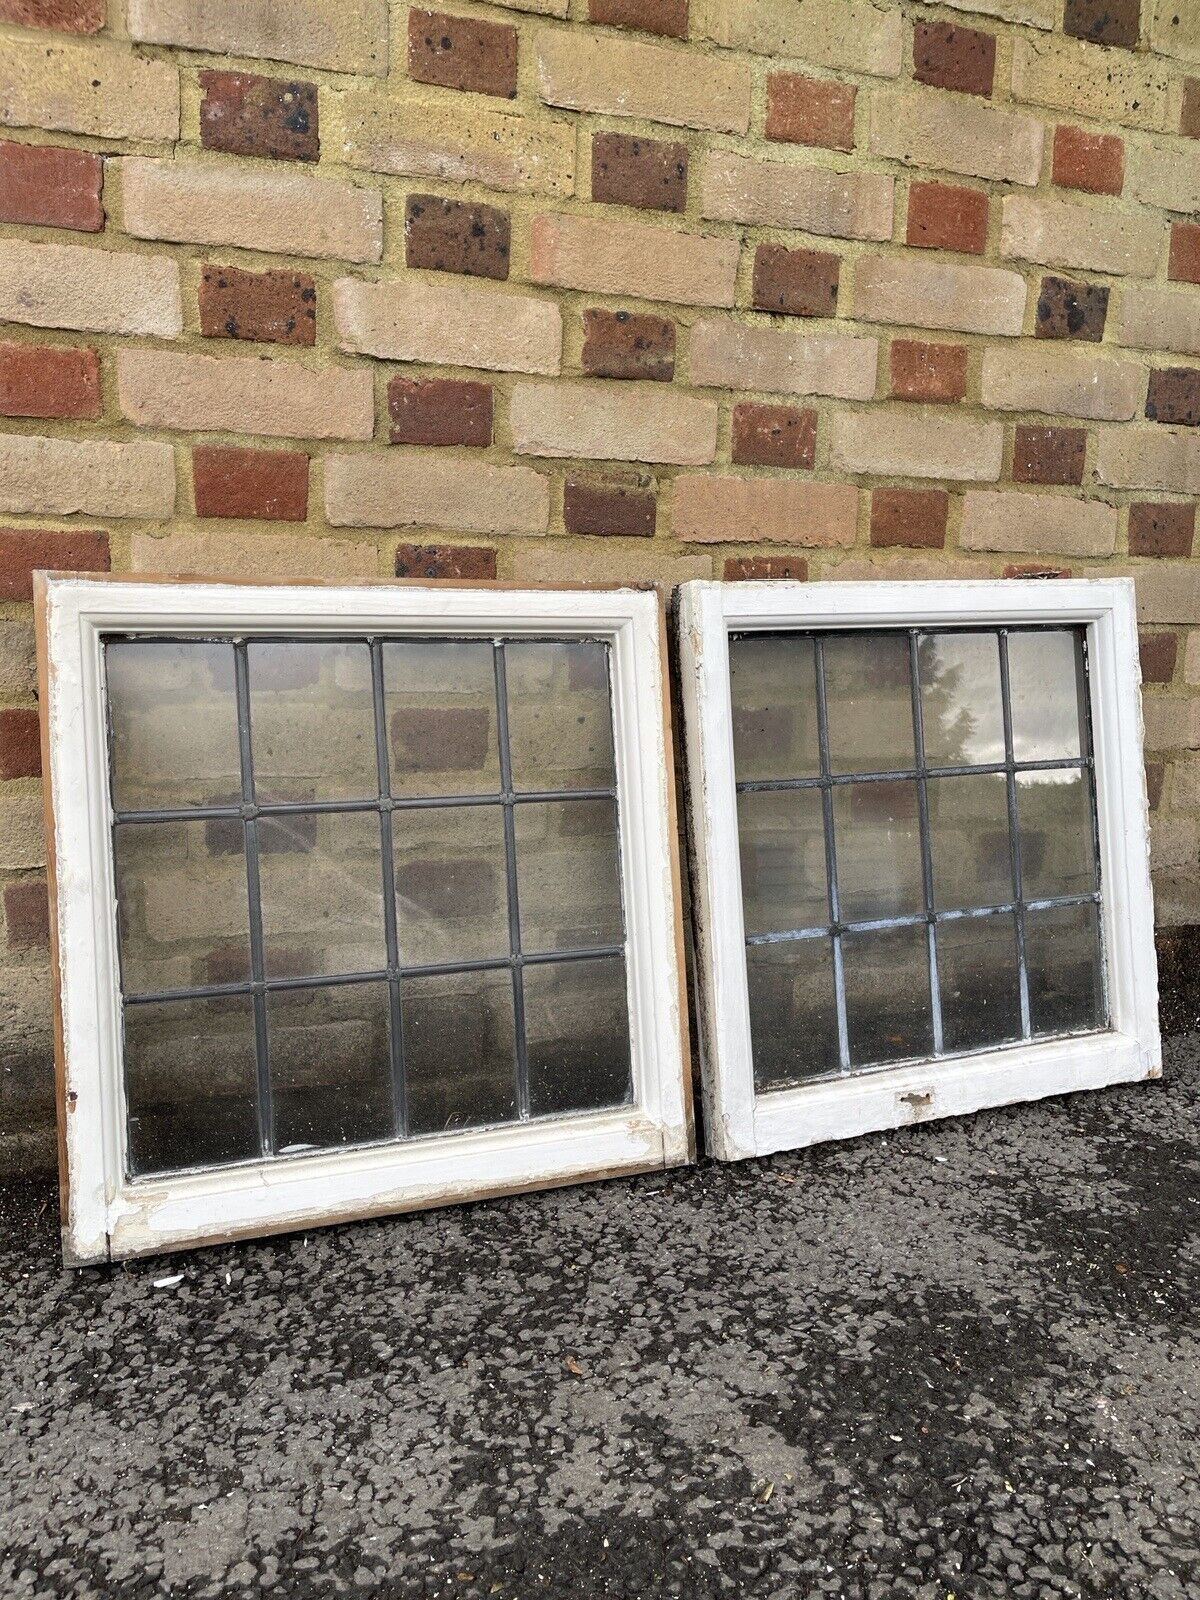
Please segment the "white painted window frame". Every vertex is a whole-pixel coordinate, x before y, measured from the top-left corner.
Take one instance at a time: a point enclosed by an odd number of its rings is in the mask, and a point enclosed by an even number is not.
[[[453,585],[273,586],[37,575],[36,595],[51,874],[64,1257],[76,1265],[374,1215],[386,1214],[688,1162],[694,1155],[669,715],[662,606],[656,593],[631,590],[475,589]],[[610,643],[634,1091],[633,1106],[336,1152],[313,1153],[131,1182],[124,1176],[120,1006],[101,640],[112,633],[341,635],[361,631],[411,636],[586,636]]]
[[[734,1160],[1030,1099],[1162,1076],[1135,596],[1131,579],[1092,580],[831,583],[696,581],[681,587],[679,621],[682,700],[687,754],[693,914],[695,928],[706,1148],[719,1159]],[[911,1063],[758,1095],[754,1090],[737,817],[729,660],[730,632],[1026,624],[1041,622],[1083,626],[1087,629],[1104,931],[1111,1029],[1104,1033],[1013,1045],[978,1054]]]

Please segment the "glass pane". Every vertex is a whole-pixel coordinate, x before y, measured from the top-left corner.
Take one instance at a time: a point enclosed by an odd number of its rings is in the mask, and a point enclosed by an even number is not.
[[[133,994],[210,984],[250,980],[248,895],[242,824],[231,819],[122,824],[114,828],[114,861],[124,994]]]
[[[379,816],[373,813],[301,814],[260,818],[258,828],[266,976],[271,977],[315,976],[329,973],[379,971],[386,966]]]
[[[1007,780],[1003,774],[985,774],[976,776],[930,779],[927,788],[935,905],[943,911],[1013,903],[1013,887],[1008,810]]]
[[[746,955],[755,1089],[761,1093],[839,1072],[839,1059],[831,941],[826,937],[747,947]]]
[[[388,1029],[389,1003],[387,984],[374,983],[271,992],[267,1000],[270,1072],[274,1108],[276,1149],[284,1154],[312,1148],[338,1147],[392,1138],[395,1132]]]
[[[613,787],[615,774],[607,646],[595,640],[508,643],[505,647],[513,783],[516,791],[529,791]]]
[[[134,1178],[177,1169],[256,1159],[261,1154],[258,1127],[253,1005],[248,995],[181,1002],[126,1006],[124,1017],[124,1077],[128,1122],[128,1170]]]
[[[501,787],[497,727],[494,647],[490,641],[396,641],[383,645],[383,668],[391,760],[391,788],[395,796],[498,793]]]
[[[822,797],[818,789],[742,792],[738,797],[743,902],[747,935],[791,931],[829,923]]]
[[[864,921],[916,913],[924,910],[924,899],[917,788],[913,779],[837,786],[832,792],[842,921]]]
[[[366,643],[307,641],[291,643],[249,643],[247,651],[256,800],[266,802],[373,798],[379,793],[370,653]]]
[[[1107,1025],[1100,960],[1100,942],[1097,907],[1090,904],[1031,912],[1027,915],[1025,937],[1032,1025],[1036,1035],[1100,1029]]]
[[[993,633],[942,633],[922,636],[918,646],[926,765],[932,767],[1004,763],[1005,757],[1002,692],[998,636]]]
[[[944,1047],[949,1052],[976,1051],[1022,1038],[1015,924],[1011,913],[939,923],[937,931],[938,964],[943,1021]]]
[[[915,765],[909,645],[907,634],[867,634],[832,636],[823,641],[831,769],[834,774],[911,770]]]
[[[1090,775],[1078,768],[1018,774],[1017,781],[1024,899],[1031,900],[1092,893],[1097,886]]]
[[[631,1096],[631,1057],[624,958],[619,956],[594,960],[527,966],[523,972],[529,1080],[530,1113],[535,1117],[626,1104]]]
[[[533,953],[621,944],[624,936],[618,847],[616,802],[608,800],[530,802],[514,808],[522,950]]]
[[[733,735],[736,773],[739,782],[816,776],[820,772],[814,644],[810,638],[796,635],[752,635],[729,640]]]
[[[117,810],[160,809],[198,805],[235,804],[241,801],[241,779],[233,647],[223,643],[116,640],[106,642],[105,657],[111,749],[113,803]]]
[[[1019,762],[1075,758],[1083,754],[1083,707],[1085,703],[1082,653],[1078,636],[1074,631],[1044,629],[1010,633],[1008,643],[1011,706],[1013,729],[1014,757]]]
[[[931,1054],[933,1045],[926,928],[920,926],[846,935],[842,942],[851,1063],[858,1067]]]
[[[497,805],[393,811],[393,837],[398,930],[401,959],[408,966],[509,956],[510,949],[503,808]]]
[[[516,1113],[515,1077],[516,1069],[511,972],[507,969],[406,979],[402,984],[403,1035],[410,1132],[421,1135],[512,1120]]]

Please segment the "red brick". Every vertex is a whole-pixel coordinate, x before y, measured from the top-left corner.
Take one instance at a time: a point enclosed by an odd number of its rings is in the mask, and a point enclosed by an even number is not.
[[[681,213],[686,209],[688,172],[687,145],[610,132],[598,132],[592,138],[592,199],[598,202],[623,205],[636,208]]]
[[[676,331],[672,321],[654,315],[587,308],[583,315],[585,338],[582,353],[582,370],[590,376],[617,379],[641,379],[670,382],[674,375]]]
[[[1063,125],[1056,128],[1053,151],[1053,181],[1056,185],[1095,194],[1120,195],[1124,181],[1124,144],[1120,136],[1090,133],[1076,127]]]
[[[811,469],[815,459],[817,418],[814,410],[782,405],[748,402],[740,402],[734,407],[732,421],[732,459],[735,464]]]
[[[1012,475],[1015,482],[1061,485],[1078,485],[1082,483],[1086,452],[1087,435],[1085,429],[1024,425],[1016,428]]]
[[[654,33],[663,36],[686,39],[688,34],[688,0],[589,0],[589,21]]]
[[[1101,342],[1104,333],[1110,292],[1107,286],[1079,282],[1048,274],[1042,279],[1036,310],[1035,336],[1042,338],[1073,339],[1089,342]]]
[[[98,32],[105,26],[107,14],[106,0],[0,0],[0,21],[76,34],[88,34]]]
[[[803,144],[847,151],[853,150],[855,137],[855,106],[857,90],[854,86],[788,72],[776,72],[769,74],[765,133],[768,140]]]
[[[871,544],[875,547],[902,546],[920,548],[944,548],[949,505],[949,494],[941,489],[918,490],[898,488],[880,488],[873,491],[871,505]]]
[[[232,154],[312,162],[319,160],[319,121],[317,88],[312,82],[274,78],[239,72],[203,70],[199,75],[203,95],[200,111],[201,144],[204,148]]]
[[[1166,424],[1192,426],[1200,425],[1200,369],[1176,367],[1151,370],[1145,412],[1147,418]]]
[[[388,396],[391,425],[390,441],[394,444],[488,446],[493,441],[493,391],[490,384],[474,381],[434,378],[410,379],[398,375],[389,382]]]
[[[996,41],[993,35],[947,22],[935,21],[931,22],[917,21],[914,27],[914,76],[917,81],[937,87],[987,97],[992,94],[996,53]]]
[[[47,146],[35,146],[0,141],[0,222],[92,232],[103,230],[105,219],[101,198],[104,172],[101,157],[90,152]]]
[[[954,403],[962,400],[966,394],[968,351],[965,346],[901,339],[894,339],[890,348],[891,393],[893,398],[912,401]]]
[[[1200,284],[1200,224],[1187,222],[1176,222],[1172,225],[1169,260],[1168,275],[1169,280]]]
[[[512,26],[414,8],[409,11],[408,44],[408,76],[417,81],[504,98],[516,98],[517,87],[518,35]]]
[[[430,708],[410,706],[398,711],[392,716],[391,731],[393,746],[402,747],[404,767],[418,771],[458,771],[477,770],[483,767],[489,755],[491,715],[487,708],[447,707]]]
[[[1160,805],[1165,777],[1165,763],[1160,760],[1152,761],[1148,760],[1145,765],[1148,803],[1151,810],[1157,810]]]
[[[1184,79],[1180,131],[1185,137],[1200,138],[1200,79],[1194,78]]]
[[[21,708],[0,709],[0,780],[41,775],[41,752],[38,714],[36,710]]]
[[[275,269],[259,273],[228,266],[206,265],[203,269],[199,295],[201,331],[206,338],[224,338],[298,346],[314,346],[316,338],[317,293],[314,279],[307,274]]]
[[[1041,563],[1019,563],[1006,565],[1003,571],[1003,577],[1007,579],[1057,579],[1070,578],[1072,573],[1070,568],[1048,566]]]
[[[606,536],[647,537],[654,535],[656,523],[656,496],[649,478],[634,482],[590,479],[570,475],[566,481],[564,493],[564,525],[568,533]]]
[[[49,907],[46,882],[43,878],[9,883],[4,890],[4,909],[8,945],[12,949],[47,947],[49,943]]]
[[[835,254],[805,249],[790,250],[779,245],[761,244],[756,248],[753,271],[753,307],[760,310],[802,316],[832,316],[836,313],[841,259]]]
[[[989,200],[986,194],[967,187],[933,182],[914,182],[910,185],[906,240],[909,246],[981,254],[986,249],[989,219]]]
[[[0,415],[51,418],[96,418],[101,413],[100,364],[97,352],[89,348],[52,347],[13,343],[0,344]]]
[[[1176,667],[1178,648],[1178,635],[1172,631],[1153,632],[1141,631],[1139,635],[1139,652],[1143,682],[1158,684],[1165,684],[1172,681]]]
[[[1063,28],[1066,35],[1101,44],[1136,48],[1139,36],[1141,0],[1066,0]]]
[[[505,211],[489,205],[451,200],[427,194],[409,194],[405,209],[405,250],[407,266],[505,280],[509,275],[511,240],[510,218]]]
[[[395,570],[397,577],[427,580],[495,580],[497,568],[496,550],[490,548],[473,546],[423,545],[402,542],[396,549]]]
[[[1191,557],[1193,544],[1196,510],[1194,504],[1140,502],[1131,504],[1129,510],[1128,542],[1130,555],[1187,559]]]
[[[808,560],[802,557],[751,556],[726,558],[723,575],[725,581],[787,580],[806,581],[808,577]]]
[[[212,518],[239,518],[274,521],[304,521],[307,515],[309,470],[309,458],[301,452],[198,445],[193,449],[193,477],[197,517]]]
[[[95,572],[110,571],[109,535],[103,531],[72,530],[65,532],[10,528],[0,528],[0,601],[28,601],[32,599],[32,573],[37,570]]]

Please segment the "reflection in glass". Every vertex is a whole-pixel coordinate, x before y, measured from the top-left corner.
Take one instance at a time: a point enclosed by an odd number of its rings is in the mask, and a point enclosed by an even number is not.
[[[933,1048],[927,938],[925,926],[846,934],[842,941],[848,1029],[851,1060],[856,1068],[931,1054]]]
[[[1025,919],[1025,943],[1033,1033],[1041,1035],[1098,1029],[1106,1025],[1098,909],[1093,903],[1030,912]]]
[[[503,808],[499,804],[448,808],[425,808],[393,811],[393,837],[398,933],[401,961],[408,966],[508,956],[510,949]]]
[[[175,1170],[259,1158],[254,1017],[249,995],[209,999],[127,1006],[124,1012],[124,1081],[128,1135],[127,1167],[134,1178]]]
[[[519,906],[522,950],[535,953],[619,944],[623,938],[623,928],[616,803],[608,799],[522,803],[514,808]]]
[[[914,779],[840,785],[833,790],[837,867],[842,920],[847,922],[881,919],[923,911],[924,897],[917,786]]]
[[[498,793],[501,787],[496,712],[495,651],[491,641],[438,641],[408,640],[387,642],[382,647],[386,713],[390,747],[392,794],[399,796]]]
[[[380,826],[376,811],[362,813],[298,814],[259,818],[258,828],[265,967],[267,977],[301,977],[343,972],[379,971],[386,966]]]
[[[1078,757],[1084,752],[1085,698],[1084,663],[1079,635],[1072,630],[1040,629],[1011,632],[1008,639],[1009,672],[1014,754],[1017,763]]]
[[[822,796],[818,789],[747,791],[738,795],[742,887],[746,934],[750,936],[826,925],[829,918]]]
[[[945,1050],[952,1053],[980,1050],[1020,1039],[1022,1034],[1015,918],[1010,913],[942,922],[937,929],[938,967]]]
[[[528,1065],[530,1115],[537,1116],[589,1110],[625,1104],[631,1096],[631,1061],[624,958],[618,956],[525,967],[523,976]]]
[[[746,955],[755,1089],[759,1094],[839,1072],[839,1059],[831,941],[822,937],[747,947]]]
[[[820,769],[814,644],[810,637],[766,634],[731,638],[729,648],[733,736],[737,779],[742,782],[818,776]]]
[[[388,1030],[389,1000],[386,983],[368,983],[270,992],[267,1001],[270,1068],[277,1152],[286,1154],[312,1148],[333,1148],[387,1139],[395,1133]]]
[[[113,805],[120,811],[237,804],[242,796],[233,646],[229,643],[153,640],[109,640],[104,649],[110,738]]]
[[[823,642],[831,771],[835,774],[911,770],[915,766],[909,641],[906,634],[864,633],[852,635],[832,635]]]
[[[1003,707],[998,636],[994,633],[946,633],[922,635],[918,649],[926,766],[937,767],[1004,763],[1005,757]]]
[[[1090,774],[1077,768],[1017,774],[1017,783],[1024,899],[1033,900],[1093,893],[1097,885]]]
[[[615,776],[607,645],[591,640],[547,642],[519,641],[505,645],[508,709],[514,789],[522,792],[613,787]]]
[[[508,1121],[516,1114],[516,1069],[512,979],[508,969],[409,978],[401,985],[405,1068],[410,1132],[416,1136]]]
[[[940,910],[954,910],[1013,903],[1013,885],[1006,775],[984,774],[972,776],[929,779],[927,789],[935,907]]]
[[[370,651],[366,643],[329,641],[251,642],[247,648],[251,728],[256,799],[265,802],[372,798],[379,793]]]

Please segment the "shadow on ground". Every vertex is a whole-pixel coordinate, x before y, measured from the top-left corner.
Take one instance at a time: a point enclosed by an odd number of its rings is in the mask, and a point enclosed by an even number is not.
[[[0,1190],[0,1595],[219,1597],[272,1589],[285,1596],[648,1597],[657,1595],[1015,1600],[1060,1596],[1166,1600],[1200,1594],[1200,1362],[1197,1267],[1200,1166],[1200,1035],[1168,1046],[1167,1082],[1058,1100],[728,1168],[713,1166],[73,1275],[58,1268],[56,1203],[49,1183]],[[154,1289],[154,1279],[181,1270],[179,1287]]]

